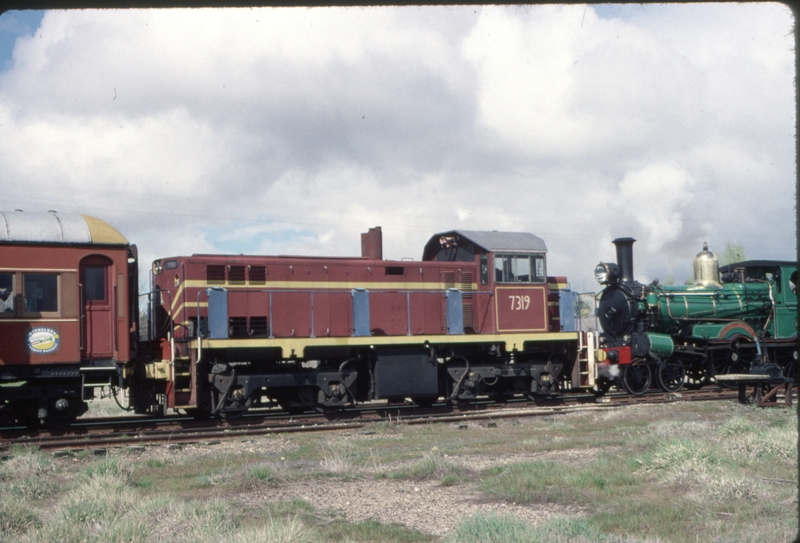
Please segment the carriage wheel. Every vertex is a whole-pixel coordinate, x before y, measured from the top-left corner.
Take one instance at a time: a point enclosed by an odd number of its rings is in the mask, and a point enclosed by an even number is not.
[[[647,364],[643,360],[629,365],[626,365],[622,375],[622,384],[626,391],[634,395],[643,395],[650,386],[652,378],[650,370]]]
[[[683,364],[678,360],[669,360],[659,364],[656,374],[658,384],[660,388],[666,392],[678,392],[683,386],[686,373]]]

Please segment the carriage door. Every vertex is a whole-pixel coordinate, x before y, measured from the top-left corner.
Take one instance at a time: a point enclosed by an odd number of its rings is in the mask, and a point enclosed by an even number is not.
[[[82,318],[83,322],[82,359],[112,358],[113,352],[113,336],[114,314],[112,305],[111,286],[111,260],[101,256],[93,256],[85,258],[81,263],[80,276],[82,299]]]

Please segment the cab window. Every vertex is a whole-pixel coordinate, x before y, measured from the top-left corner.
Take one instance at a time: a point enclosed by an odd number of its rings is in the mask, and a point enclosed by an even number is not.
[[[29,313],[58,312],[58,274],[32,273],[27,273],[23,275],[24,291],[24,312]]]
[[[544,255],[504,255],[498,254],[494,256],[495,272],[495,281],[499,283],[541,283],[545,282],[545,276]]]

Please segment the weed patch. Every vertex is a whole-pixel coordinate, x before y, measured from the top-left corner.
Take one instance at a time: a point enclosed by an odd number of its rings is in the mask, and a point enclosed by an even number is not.
[[[0,502],[0,541],[12,540],[16,537],[21,535],[40,524],[38,513],[24,501],[16,500],[2,499]]]
[[[599,457],[594,462],[578,466],[552,461],[542,461],[526,462],[494,467],[485,471],[480,484],[482,490],[499,498],[516,503],[558,503],[567,504],[580,503],[585,504],[592,503],[602,496],[612,496],[631,491],[630,487],[639,484],[637,478],[631,474],[630,466],[624,462],[614,461],[605,457]]]
[[[423,453],[422,458],[408,466],[397,470],[388,471],[378,475],[378,478],[424,480],[440,480],[443,485],[450,486],[472,479],[472,471],[463,465],[443,455],[436,450]]]
[[[445,543],[601,543],[633,543],[635,540],[624,537],[609,536],[582,518],[569,518],[559,517],[537,526],[530,525],[510,516],[487,514],[477,514],[457,525],[455,532],[445,539]]]

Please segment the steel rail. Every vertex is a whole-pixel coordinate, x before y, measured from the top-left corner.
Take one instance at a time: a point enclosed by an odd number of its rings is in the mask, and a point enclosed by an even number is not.
[[[592,396],[573,397],[535,402],[516,401],[502,404],[479,403],[460,406],[441,405],[428,408],[398,405],[368,406],[331,415],[294,415],[258,414],[233,421],[217,420],[197,420],[186,418],[157,419],[129,417],[122,419],[107,419],[96,425],[89,424],[74,428],[30,431],[0,432],[0,452],[15,446],[29,447],[44,450],[76,450],[117,448],[128,446],[183,444],[242,437],[284,433],[356,430],[377,422],[386,422],[409,425],[469,422],[556,415],[583,411],[602,410],[634,405],[691,401],[737,400],[737,391],[723,389],[669,393],[656,392],[635,398],[613,394],[597,399]]]

